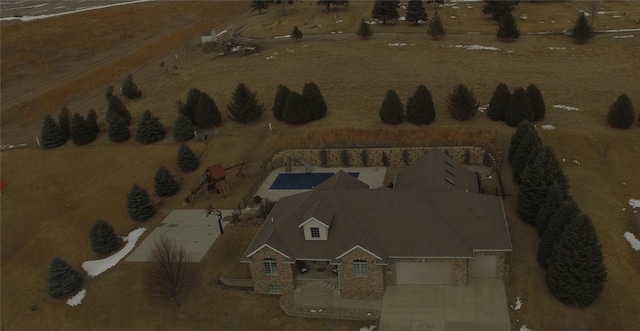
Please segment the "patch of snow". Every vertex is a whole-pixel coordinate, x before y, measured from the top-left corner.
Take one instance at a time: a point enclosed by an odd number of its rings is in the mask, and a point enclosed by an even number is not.
[[[473,9],[474,7],[470,5],[468,5],[467,8],[469,9]]]
[[[376,325],[372,325],[368,327],[363,327],[358,331],[371,331],[377,328],[377,326]]]
[[[294,52],[296,51],[293,49],[286,49],[288,53],[289,52],[291,53]]]
[[[273,56],[269,56],[265,58],[267,59],[265,60],[271,60],[276,58]]]
[[[521,309],[522,305],[522,301],[520,297],[518,296],[514,304],[514,305],[509,306],[514,310],[518,310]]]
[[[43,19],[71,14],[81,12],[100,9],[105,8],[118,6],[138,3],[151,1],[149,0],[136,0],[132,1],[98,6],[88,7],[84,7],[69,11],[60,13],[39,15],[29,15],[18,17],[8,17],[0,18],[0,21],[9,20],[19,20],[24,22],[29,21]],[[43,4],[38,6],[43,6],[47,4]]]
[[[633,208],[640,208],[640,200],[636,199],[629,199],[628,204]],[[626,183],[622,183],[625,185],[626,185]]]
[[[275,39],[292,38],[291,37],[290,33],[289,35],[278,36],[272,37]]]
[[[337,19],[339,20],[336,20],[336,24],[339,24],[345,21],[341,19]]]
[[[544,24],[546,22],[542,21],[539,21],[536,23],[540,24]]]
[[[397,20],[401,21],[405,21],[406,19],[406,17],[399,17],[399,19]]]
[[[580,164],[582,163],[577,160],[576,159],[572,160],[572,162],[578,165],[582,165]]]
[[[613,33],[632,32],[640,32],[640,28],[632,28],[630,29],[622,29],[606,30],[601,30],[595,32],[602,33]],[[608,27],[606,28],[608,29]]]
[[[624,233],[624,237],[630,244],[635,251],[636,251],[640,250],[640,240],[637,239],[633,233],[627,231],[627,232]]]
[[[423,24],[426,23],[422,20],[418,20],[418,24]]]
[[[94,260],[86,261],[82,264],[82,267],[87,273],[90,277],[95,277],[109,269],[113,267],[128,254],[132,251],[136,243],[139,238],[147,229],[143,227],[137,229],[130,232],[127,238],[125,246],[121,250],[114,254],[106,258],[98,260]]]
[[[636,36],[632,35],[623,35],[619,36],[615,36],[612,38],[616,39],[620,39],[633,38]]]
[[[615,19],[623,18],[624,17],[619,15],[615,15],[611,17]]]
[[[578,111],[579,109],[579,108],[568,106],[560,104],[555,104],[557,105],[553,105],[553,108],[561,109],[567,111]]]
[[[519,331],[532,331],[534,330],[529,328],[525,325],[522,325]]]
[[[406,6],[404,5],[399,6],[403,9],[406,9]]]
[[[595,12],[600,15],[612,13],[619,13],[616,11],[597,11],[599,12]]]
[[[565,47],[549,47],[549,49],[554,50],[563,50],[567,48]]]
[[[491,50],[495,51],[500,50],[499,48],[492,46],[471,45],[466,46],[462,45],[456,45],[454,46],[450,46],[448,47],[463,48],[469,50]]]
[[[395,42],[397,43],[389,43],[388,46],[395,47],[407,46],[407,44],[405,43],[399,43]]]
[[[241,46],[236,46],[232,48],[231,51],[234,52],[238,52],[236,51],[240,50]]]
[[[73,307],[78,305],[81,304],[81,303],[85,296],[87,291],[84,288],[81,290],[72,297],[67,300],[66,303],[68,305]]]
[[[556,23],[556,21],[552,21],[554,20],[550,21],[550,23]]]
[[[540,127],[544,130],[554,130],[556,127],[553,125],[549,124],[547,125],[543,125]]]
[[[489,105],[490,104],[485,104],[487,105],[479,106],[478,108],[478,112],[479,110],[482,114],[483,113],[488,109]]]
[[[221,32],[216,34],[216,36],[221,36],[223,34],[228,32],[228,29],[232,28],[231,27],[230,25],[229,27]]]
[[[457,19],[457,17],[455,16],[450,16],[451,19]]]

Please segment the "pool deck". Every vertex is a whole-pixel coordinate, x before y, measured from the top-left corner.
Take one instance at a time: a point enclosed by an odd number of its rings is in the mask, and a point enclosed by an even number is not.
[[[386,167],[350,167],[346,168],[338,167],[326,167],[328,168],[312,166],[311,169],[311,173],[334,173],[340,170],[347,172],[358,172],[359,174],[358,179],[368,185],[372,189],[378,188],[384,186],[384,180],[386,173]],[[273,190],[269,189],[277,177],[281,173],[285,173],[285,167],[281,167],[273,170],[267,177],[256,193],[255,195],[274,201],[276,201],[283,197],[289,196],[300,193],[310,191],[310,189],[296,190]],[[305,166],[292,166],[291,173],[305,173]]]

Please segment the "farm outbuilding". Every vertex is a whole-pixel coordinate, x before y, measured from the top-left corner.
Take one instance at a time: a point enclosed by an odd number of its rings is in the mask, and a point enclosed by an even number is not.
[[[203,44],[207,43],[216,42],[217,40],[217,36],[215,31],[213,30],[206,30],[201,33],[201,43]]]

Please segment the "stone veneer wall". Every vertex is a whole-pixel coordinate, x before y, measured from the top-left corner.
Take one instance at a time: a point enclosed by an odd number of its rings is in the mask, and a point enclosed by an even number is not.
[[[421,262],[428,263],[432,262],[436,263],[441,262],[452,262],[452,275],[453,279],[452,282],[453,286],[466,286],[468,277],[468,260],[463,258],[453,259],[434,258],[430,259],[424,258],[389,258],[389,264],[384,267],[384,284],[387,286],[397,285],[396,264],[398,262]]]
[[[295,264],[284,263],[284,257],[278,253],[266,247],[265,247],[253,255],[250,265],[250,269],[255,293],[270,294],[268,290],[268,285],[279,285],[283,293],[293,292],[294,288],[294,280]],[[264,271],[263,262],[263,258],[272,258],[276,260],[277,264],[277,275],[266,275]]]
[[[504,279],[504,278],[506,271],[506,258],[507,252],[495,252],[489,251],[485,252],[481,251],[477,251],[473,254],[477,256],[480,255],[496,255],[496,277],[499,279]]]
[[[383,270],[383,266],[375,265],[375,257],[360,249],[356,249],[341,258],[342,262],[338,267],[338,273],[341,297],[348,299],[355,299],[374,300],[381,299],[384,293]],[[368,277],[354,277],[353,272],[353,260],[360,259],[368,261]]]

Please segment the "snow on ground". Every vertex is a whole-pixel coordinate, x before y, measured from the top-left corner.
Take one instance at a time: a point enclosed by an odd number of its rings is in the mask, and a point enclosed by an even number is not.
[[[121,250],[114,254],[106,258],[98,260],[94,260],[86,261],[82,264],[82,267],[87,273],[90,277],[95,277],[114,266],[128,254],[133,250],[137,241],[142,234],[146,231],[146,227],[142,227],[132,231],[129,234],[126,238],[126,245]]]
[[[451,45],[448,47],[463,48],[469,50],[491,50],[496,51],[500,50],[499,48],[492,46],[484,46],[473,44],[475,45],[466,45],[468,46],[462,45],[454,45],[456,46]]]
[[[478,108],[478,112],[479,110],[482,114],[483,113],[488,109],[489,105],[490,104],[485,104],[487,105],[479,106]]]
[[[514,304],[514,305],[509,306],[514,310],[518,310],[521,309],[522,305],[522,301],[520,297],[518,296]]]
[[[546,131],[547,130],[553,130],[557,128],[553,125],[549,124],[547,125],[542,125],[541,128]]]
[[[82,8],[65,12],[52,14],[34,15],[27,15],[19,17],[8,17],[0,18],[0,21],[9,20],[20,20],[25,22],[28,21],[43,19],[70,14],[87,11],[100,9],[105,8],[118,6],[138,3],[151,1],[149,0],[135,0],[133,1],[105,5],[99,6]]]
[[[364,327],[360,328],[360,331],[371,331],[377,328],[377,326],[376,325],[372,325],[368,327]]]
[[[76,294],[72,297],[66,301],[66,304],[73,307],[78,305],[81,304],[81,303],[85,296],[87,291],[85,290],[87,289],[82,289]]]
[[[522,325],[519,331],[533,331],[533,330],[529,328],[525,325]]]
[[[578,111],[579,109],[579,108],[568,106],[560,104],[555,104],[557,105],[553,105],[553,108],[562,109],[562,110],[571,111]]]
[[[549,47],[549,49],[554,50],[563,50],[567,48],[565,47]]]
[[[396,42],[397,43],[388,43],[388,46],[392,47],[396,47],[409,46],[409,44]],[[415,44],[410,44],[410,46],[415,46]]]
[[[580,164],[582,163],[577,160],[576,159],[572,160],[572,162],[578,165],[582,165]]]
[[[228,32],[228,30],[234,25],[230,26],[221,32],[217,33],[216,36],[221,36],[223,34]]]
[[[626,231],[623,236],[625,237],[625,238],[630,244],[635,251],[636,251],[640,250],[640,240],[637,239],[633,233]]]
[[[640,200],[636,199],[629,199],[628,204],[633,208],[640,208]]]
[[[399,17],[399,19],[397,20],[401,21],[405,21],[406,19],[406,17]]]
[[[272,37],[275,39],[292,38],[291,37],[290,33],[289,35],[278,36]]]

